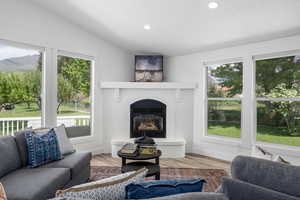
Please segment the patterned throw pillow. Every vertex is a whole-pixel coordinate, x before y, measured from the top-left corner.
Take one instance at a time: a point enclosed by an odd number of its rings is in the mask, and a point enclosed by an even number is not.
[[[3,186],[0,182],[0,200],[8,200]]]
[[[92,200],[121,200],[125,199],[126,194],[125,187],[129,184],[135,181],[139,181],[143,180],[148,170],[144,168],[137,171],[125,173],[120,175],[104,179],[90,183],[80,185],[64,190],[57,191],[56,197],[79,198],[86,198]]]
[[[60,151],[58,142],[57,137],[55,132],[52,128],[51,130],[42,135],[38,135],[31,131],[25,133],[26,143],[27,141],[28,159],[28,167],[32,168],[35,167],[45,164],[52,161],[58,160],[62,158]]]

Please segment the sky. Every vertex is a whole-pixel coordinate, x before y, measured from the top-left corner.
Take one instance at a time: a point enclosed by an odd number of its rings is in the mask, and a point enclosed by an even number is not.
[[[31,50],[18,48],[9,46],[1,45],[0,46],[0,60],[3,60],[15,57],[21,57],[31,55],[38,55],[41,53],[35,50]]]

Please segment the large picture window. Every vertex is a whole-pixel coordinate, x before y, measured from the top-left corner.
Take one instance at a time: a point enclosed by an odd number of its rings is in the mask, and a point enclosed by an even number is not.
[[[207,66],[207,118],[208,122],[207,127],[207,135],[213,135],[222,136],[236,138],[241,138],[241,99],[243,84],[243,66],[242,62],[234,62],[234,63],[211,65]]]
[[[281,57],[276,58],[256,60],[256,86],[257,108],[257,141],[296,146],[300,146],[300,55],[293,56]]]
[[[58,98],[57,113],[58,114],[57,121],[58,125],[63,124],[70,129],[74,128],[73,131],[68,131],[69,137],[76,137],[87,136],[91,134],[90,128],[91,120],[91,76],[92,61],[84,59],[60,55],[59,55],[57,59],[58,67],[57,69],[58,73],[57,77],[58,91],[57,100]]]
[[[41,82],[42,78],[43,60],[43,53],[40,51],[28,48],[22,48],[6,45],[0,45],[0,136],[5,135],[11,135],[15,132],[24,129],[28,127],[37,128],[41,127],[42,94],[41,90],[42,86]]]

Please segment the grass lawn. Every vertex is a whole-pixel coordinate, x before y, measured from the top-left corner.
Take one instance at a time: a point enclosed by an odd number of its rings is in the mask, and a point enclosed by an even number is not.
[[[15,104],[15,109],[7,111],[2,110],[0,113],[0,118],[19,117],[39,117],[41,116],[41,112],[36,104],[31,104],[30,108],[28,108],[26,104],[17,104],[16,106]],[[71,104],[64,104],[60,106],[60,113],[57,115],[61,116],[65,116],[84,115],[89,115],[89,113],[83,112],[78,112],[74,111],[74,106]]]
[[[257,129],[257,141],[267,142],[279,144],[289,145],[296,146],[300,146],[300,137],[298,136],[282,136],[285,134],[286,130],[285,128],[281,128],[268,126],[258,126]],[[240,138],[240,133],[241,129],[239,124],[232,123],[216,122],[209,122],[208,130],[208,134],[210,135],[227,136],[227,137]]]

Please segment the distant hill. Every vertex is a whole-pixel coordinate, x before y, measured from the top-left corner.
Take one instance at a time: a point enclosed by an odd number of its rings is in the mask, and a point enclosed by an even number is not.
[[[17,57],[1,60],[0,61],[0,71],[21,71],[23,72],[35,70],[38,65],[38,62],[40,55],[31,55],[29,56]]]

